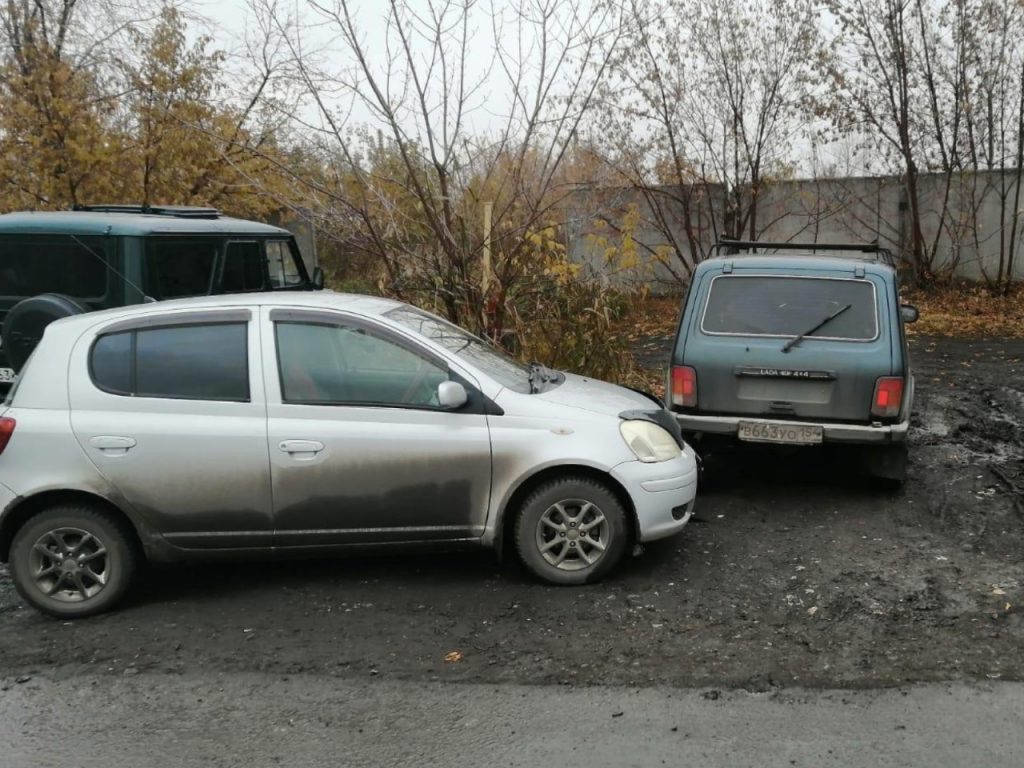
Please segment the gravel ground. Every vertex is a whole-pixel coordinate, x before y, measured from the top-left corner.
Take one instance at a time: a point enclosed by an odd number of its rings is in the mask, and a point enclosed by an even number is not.
[[[698,517],[681,536],[649,547],[602,584],[568,590],[536,584],[513,562],[498,564],[490,554],[375,558],[296,563],[199,566],[153,569],[121,611],[69,624],[45,618],[20,604],[5,570],[0,572],[0,681],[42,674],[59,679],[89,675],[264,673],[433,681],[699,686],[767,691],[781,687],[822,688],[889,687],[917,681],[1024,679],[1022,600],[1024,596],[1024,341],[917,339],[912,344],[919,385],[908,482],[901,492],[880,490],[851,473],[845,457],[818,451],[785,454],[760,450],[717,458],[707,489],[699,494]],[[664,357],[665,339],[652,343]]]

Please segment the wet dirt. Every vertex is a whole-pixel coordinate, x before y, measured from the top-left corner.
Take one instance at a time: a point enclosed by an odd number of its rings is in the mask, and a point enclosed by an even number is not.
[[[901,491],[880,489],[855,472],[847,456],[817,451],[748,450],[717,460],[699,500],[697,517],[681,536],[648,546],[643,556],[630,559],[604,583],[583,588],[555,588],[536,583],[511,559],[500,565],[490,553],[341,559],[332,561],[188,566],[152,569],[121,610],[91,619],[67,623],[46,618],[21,604],[5,570],[0,570],[0,684],[41,674],[59,679],[94,674],[255,672],[404,680],[733,687],[762,692],[778,687],[877,687],[920,681],[988,679],[1024,680],[1024,393],[1024,341],[974,341],[916,337],[917,405],[911,433],[909,479]]]

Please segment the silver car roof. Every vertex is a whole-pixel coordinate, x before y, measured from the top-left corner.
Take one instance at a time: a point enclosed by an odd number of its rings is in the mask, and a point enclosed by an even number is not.
[[[386,312],[404,305],[400,302],[386,298],[357,294],[340,293],[325,291],[284,291],[218,295],[160,301],[126,306],[68,317],[54,322],[64,329],[73,330],[74,325],[90,326],[107,321],[124,320],[167,312],[193,309],[198,310],[208,310],[263,306],[276,307],[304,307],[342,310],[369,317],[382,315]]]

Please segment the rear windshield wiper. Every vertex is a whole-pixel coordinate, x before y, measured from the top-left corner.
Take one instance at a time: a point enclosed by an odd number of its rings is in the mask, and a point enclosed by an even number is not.
[[[793,347],[806,337],[816,332],[843,313],[851,308],[853,304],[847,304],[822,320],[808,330],[796,336],[788,341],[782,348],[782,353],[787,353]]]

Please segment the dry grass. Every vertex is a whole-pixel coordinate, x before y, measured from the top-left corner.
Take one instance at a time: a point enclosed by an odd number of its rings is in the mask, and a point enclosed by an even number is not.
[[[1024,286],[1015,286],[1007,296],[994,296],[985,287],[960,283],[923,290],[903,290],[903,300],[918,307],[921,316],[918,322],[908,327],[910,333],[948,336],[953,337],[1024,337]]]
[[[627,321],[630,325],[628,333],[629,347],[634,359],[634,364],[631,380],[624,383],[655,393],[660,397],[664,397],[665,371],[668,364],[669,349],[678,326],[682,297],[647,297],[637,297]]]
[[[638,298],[634,304],[629,320],[632,324],[629,334],[630,339],[635,342],[655,336],[674,335],[678,326],[683,296],[647,296]]]

